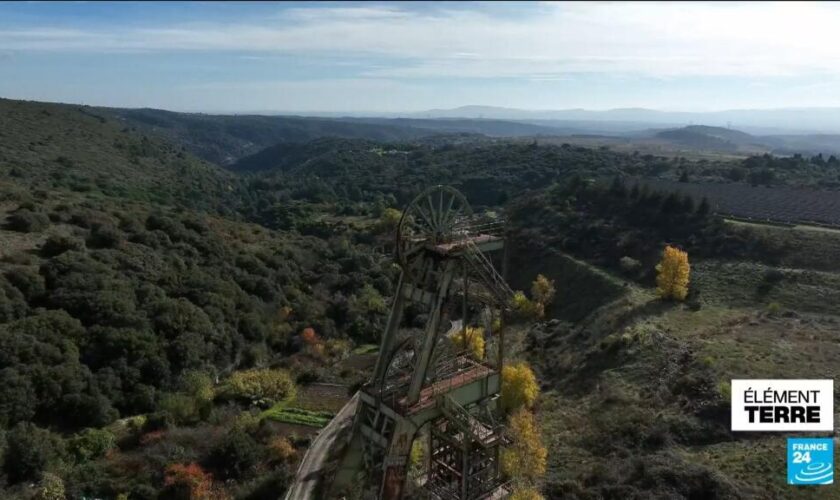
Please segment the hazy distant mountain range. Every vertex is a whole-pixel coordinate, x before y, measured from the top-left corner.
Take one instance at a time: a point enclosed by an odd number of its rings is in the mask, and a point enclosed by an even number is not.
[[[725,153],[749,154],[770,153],[779,155],[802,154],[815,154],[836,155],[840,154],[840,135],[820,134],[774,135],[767,135],[759,136],[732,129],[699,125],[692,125],[686,127],[662,130],[654,133],[653,138],[664,141],[676,146],[682,146],[699,151],[713,151]]]
[[[76,105],[80,109],[112,116],[128,125],[176,141],[201,158],[222,165],[228,165],[264,149],[290,143],[303,143],[323,137],[370,140],[384,142],[408,142],[461,135],[463,140],[510,138],[524,140],[535,138],[545,142],[568,143],[592,147],[608,146],[625,151],[672,156],[706,154],[736,156],[769,153],[781,155],[840,155],[840,133],[830,133],[840,129],[840,109],[753,111],[737,111],[713,113],[676,113],[637,109],[602,111],[571,110],[551,111],[533,111],[481,106],[469,106],[448,110],[433,110],[408,117],[358,116],[326,117],[275,115],[220,115],[174,112],[152,109],[91,108]],[[715,126],[715,122],[741,115],[743,126],[737,126],[734,120],[727,127]],[[808,133],[805,128],[795,129],[792,124],[808,123],[816,127],[820,119],[823,125],[816,129],[821,133]],[[793,117],[786,128],[781,120],[785,116]],[[747,126],[748,118],[760,125]]]
[[[536,122],[543,125],[572,126],[570,122],[585,123],[591,127],[608,122],[615,131],[648,128],[652,125],[675,127],[698,124],[738,129],[755,134],[796,133],[840,133],[840,107],[763,109],[757,110],[732,110],[709,112],[660,111],[641,108],[630,108],[595,111],[580,109],[552,110],[528,110],[489,106],[464,106],[451,109],[436,109],[404,116],[420,118],[470,118],[510,120]]]

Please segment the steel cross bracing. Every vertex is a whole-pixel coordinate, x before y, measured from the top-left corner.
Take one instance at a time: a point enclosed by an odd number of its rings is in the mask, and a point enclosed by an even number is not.
[[[396,233],[397,260],[402,270],[380,345],[380,352],[370,382],[361,389],[351,437],[341,454],[338,468],[327,490],[332,497],[347,496],[349,491],[367,490],[366,498],[398,499],[404,495],[412,444],[421,432],[428,434],[429,446],[425,472],[420,478],[429,497],[440,499],[483,499],[499,493],[501,485],[498,456],[504,430],[495,417],[500,386],[499,366],[502,361],[504,336],[500,336],[499,358],[495,365],[452,350],[441,327],[459,288],[462,303],[460,325],[464,330],[471,321],[469,302],[470,283],[474,278],[490,293],[497,308],[506,310],[514,294],[485,253],[504,250],[501,221],[476,221],[465,198],[451,187],[435,186],[418,195],[405,210]],[[422,333],[403,338],[399,335],[405,310],[409,303],[424,310],[427,318]]]
[[[488,258],[481,251],[478,247],[471,239],[466,239],[464,246],[464,256],[467,261],[483,283],[496,298],[500,307],[504,308],[509,305],[514,296],[514,292],[509,286],[501,275],[497,272]]]

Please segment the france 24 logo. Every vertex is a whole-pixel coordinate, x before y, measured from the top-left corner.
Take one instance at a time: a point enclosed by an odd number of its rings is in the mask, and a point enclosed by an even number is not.
[[[787,438],[787,482],[791,485],[826,485],[833,484],[834,468],[834,444],[832,438]]]

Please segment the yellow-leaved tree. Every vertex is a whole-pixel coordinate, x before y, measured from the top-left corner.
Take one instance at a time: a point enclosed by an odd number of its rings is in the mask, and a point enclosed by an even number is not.
[[[539,395],[539,387],[537,383],[535,375],[526,362],[520,362],[519,363],[507,365],[502,369],[501,402],[502,408],[507,411],[515,410],[524,406],[530,408]]]
[[[539,317],[544,316],[545,307],[551,304],[556,292],[553,280],[549,280],[546,276],[539,274],[538,275],[532,284],[531,294],[533,299],[537,304]]]
[[[415,439],[412,445],[410,453],[409,460],[410,465],[416,469],[421,470],[423,469],[425,453],[425,442],[421,438]]]
[[[468,350],[476,359],[480,360],[484,359],[485,347],[484,333],[483,328],[477,327],[471,327],[467,326],[466,330],[463,329],[452,335],[450,338],[455,347],[461,350]]]
[[[392,208],[386,208],[382,213],[379,220],[379,229],[384,232],[387,231],[392,231],[396,228],[399,223],[403,213],[396,209]]]
[[[533,486],[545,475],[547,463],[547,448],[543,445],[540,432],[533,413],[522,407],[509,418],[507,431],[511,441],[511,445],[502,450],[501,459],[502,471],[516,484],[523,486]]]
[[[222,387],[221,393],[229,398],[247,401],[260,406],[268,406],[284,400],[294,400],[296,393],[296,386],[288,371],[280,369],[253,369],[234,372]]]
[[[34,497],[35,500],[63,500],[66,498],[65,493],[65,486],[63,480],[57,475],[52,473],[46,472],[42,476],[38,489]]]
[[[514,489],[510,496],[509,495],[508,500],[544,500],[544,498],[536,488],[530,487],[519,487]]]
[[[512,309],[515,315],[521,318],[530,320],[539,317],[540,313],[539,307],[537,303],[527,298],[524,292],[520,291],[516,291],[511,302]]]
[[[657,294],[664,299],[672,299],[681,301],[686,298],[688,291],[690,268],[687,252],[678,249],[669,245],[665,247],[662,259],[656,267],[657,273],[656,284],[657,282]]]

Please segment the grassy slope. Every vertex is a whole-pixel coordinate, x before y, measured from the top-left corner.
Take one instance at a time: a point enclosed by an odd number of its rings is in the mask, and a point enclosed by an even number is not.
[[[547,496],[566,498],[671,498],[675,496],[710,495],[725,498],[840,498],[836,490],[787,487],[785,483],[785,435],[729,433],[727,382],[733,378],[835,378],[840,372],[840,320],[836,304],[840,304],[840,269],[826,270],[826,261],[805,257],[840,252],[840,239],[810,238],[796,230],[767,227],[765,236],[783,242],[795,237],[802,245],[799,258],[789,257],[783,278],[767,291],[758,291],[765,265],[712,261],[693,263],[693,285],[700,295],[704,307],[695,312],[682,305],[660,303],[649,290],[629,286],[627,294],[603,306],[581,323],[538,328],[529,334],[527,355],[539,369],[545,392],[539,412],[550,447]],[[778,302],[778,311],[768,312],[767,303]],[[816,265],[825,268],[817,272],[807,268]]]
[[[615,277],[609,273],[571,256],[550,249],[544,250],[536,259],[527,245],[515,246],[511,252],[509,268],[517,270],[508,277],[510,284],[515,290],[529,290],[530,282],[537,274],[541,273],[554,282],[556,287],[556,295],[547,312],[553,317],[574,321],[582,320],[593,310],[622,296],[628,291],[626,282]]]

